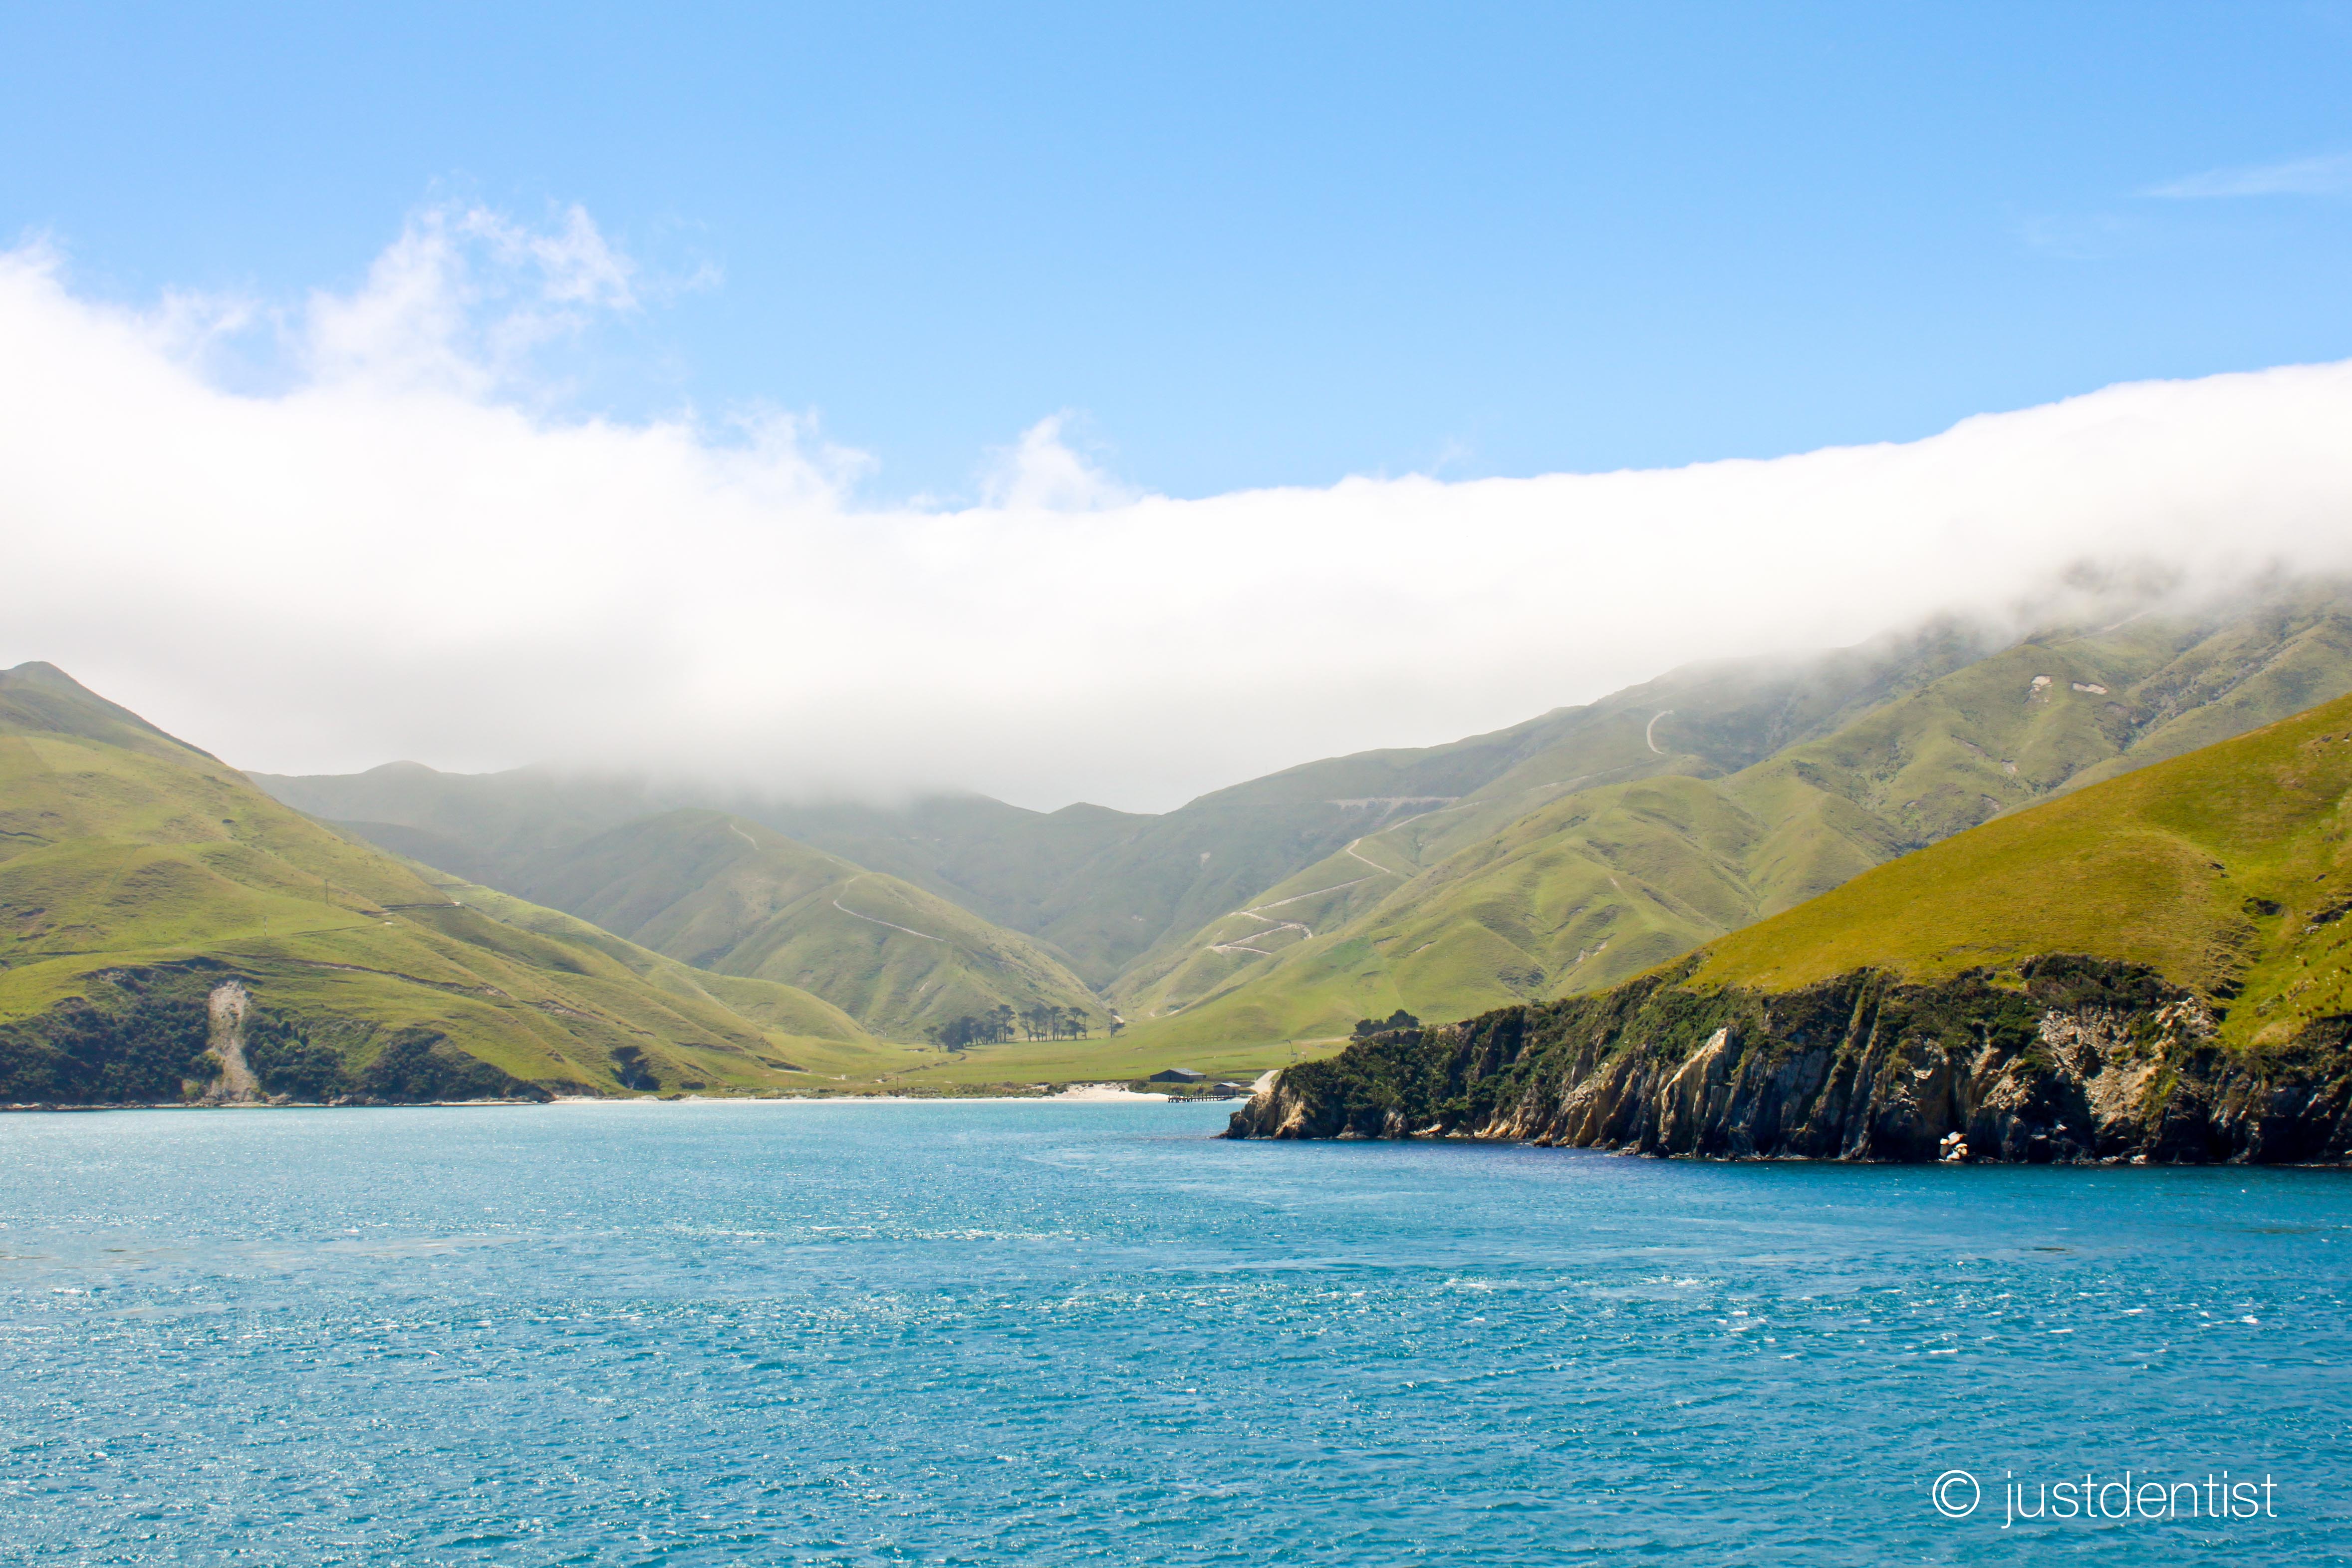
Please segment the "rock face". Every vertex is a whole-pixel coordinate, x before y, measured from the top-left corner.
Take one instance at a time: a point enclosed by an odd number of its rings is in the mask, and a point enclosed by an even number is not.
[[[246,1023],[251,995],[238,980],[229,979],[214,987],[207,998],[209,1051],[218,1064],[219,1074],[204,1100],[213,1104],[254,1103],[264,1098],[258,1082],[246,1057]]]
[[[1979,973],[1933,985],[1904,984],[1867,970],[1789,994],[1685,989],[1689,964],[1645,976],[1603,994],[1496,1011],[1447,1028],[1396,1031],[1352,1045],[1336,1058],[1286,1069],[1231,1119],[1228,1138],[1468,1137],[1675,1155],[1925,1162],[1941,1159],[2352,1163],[2352,1018],[2318,1018],[2290,1043],[2257,1054],[2219,1047],[2207,1004],[2144,968],[2060,956],[2034,960],[2006,979]]]

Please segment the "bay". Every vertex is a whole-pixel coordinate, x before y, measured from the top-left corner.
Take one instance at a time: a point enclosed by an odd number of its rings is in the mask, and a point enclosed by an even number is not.
[[[20,1563],[2339,1563],[2352,1561],[2352,1425],[2346,1409],[2352,1184],[2343,1173],[2238,1169],[1887,1168],[1645,1161],[1570,1151],[1439,1144],[1222,1142],[1213,1105],[746,1103],[16,1115],[0,1120],[0,1552]],[[2256,1516],[2007,1520],[2011,1483],[2203,1485],[2267,1478]],[[1929,1489],[1965,1470],[1979,1505],[1947,1518]]]

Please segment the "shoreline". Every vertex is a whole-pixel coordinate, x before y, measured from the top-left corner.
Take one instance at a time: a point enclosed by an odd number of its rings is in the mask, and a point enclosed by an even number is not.
[[[543,1100],[509,1098],[483,1100],[364,1103],[232,1101],[188,1102],[15,1103],[0,1106],[0,1113],[77,1113],[138,1110],[199,1111],[348,1110],[544,1108],[558,1106],[730,1105],[738,1104],[915,1105],[937,1103],[1096,1104],[1243,1103],[1246,1097],[1209,1098],[1144,1093],[1106,1085],[1076,1085],[1051,1094],[976,1094],[815,1093],[637,1095],[554,1095]]]
[[[686,1094],[674,1097],[557,1096],[545,1103],[560,1105],[608,1106],[636,1104],[862,1104],[991,1103],[1054,1104],[1091,1103],[1171,1103],[1185,1098],[1159,1093],[1143,1093],[1105,1085],[1074,1085],[1051,1094],[972,1094],[835,1093],[738,1095]],[[1241,1103],[1244,1096],[1213,1103]]]
[[[25,1102],[0,1105],[0,1112],[84,1112],[122,1110],[386,1110],[667,1104],[904,1104],[1006,1102],[1034,1104],[1159,1104],[1178,1103],[1244,1104],[1280,1069],[1268,1069],[1252,1085],[1252,1094],[1216,1096],[1140,1092],[1126,1087],[1130,1080],[1073,1082],[1053,1086],[1053,1092],[946,1093],[847,1092],[844,1091],[590,1095],[556,1093],[546,1097],[368,1103],[346,1102],[230,1100],[79,1103]]]
[[[1241,1104],[1249,1097],[1191,1097],[1141,1092],[1090,1084],[1053,1095],[903,1095],[872,1094],[617,1096],[557,1096],[543,1100],[481,1100],[374,1104],[136,1102],[104,1104],[0,1104],[0,1112],[75,1114],[136,1111],[407,1110],[411,1110],[713,1105],[898,1106],[930,1104],[1107,1105]],[[1343,1134],[1326,1139],[1244,1139],[1239,1142],[1295,1145],[1379,1143],[1397,1148],[1433,1144],[1488,1150],[1544,1150],[1603,1159],[1643,1159],[1714,1165],[1817,1165],[1853,1169],[2040,1169],[2091,1171],[2272,1170],[2352,1173],[2352,1162],[2163,1161],[2123,1158],[2038,1162],[1984,1157],[1958,1162],[1861,1160],[1783,1153],[1731,1155],[1683,1152],[1659,1154],[1622,1146],[1555,1144],[1523,1139],[1483,1138],[1465,1135],[1388,1139]]]

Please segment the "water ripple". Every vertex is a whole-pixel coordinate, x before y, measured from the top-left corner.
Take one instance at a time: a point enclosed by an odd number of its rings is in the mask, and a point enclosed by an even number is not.
[[[2352,1184],[2325,1172],[1896,1170],[1644,1163],[1558,1150],[1217,1143],[1200,1107],[706,1106],[0,1118],[0,1486],[6,1562],[34,1563],[1811,1563],[2352,1560],[2342,1381]],[[1925,1489],[1945,1468],[2055,1478],[2067,1470],[2186,1476],[2220,1467],[2279,1477],[2276,1519],[2000,1528],[1998,1513],[1943,1520]]]

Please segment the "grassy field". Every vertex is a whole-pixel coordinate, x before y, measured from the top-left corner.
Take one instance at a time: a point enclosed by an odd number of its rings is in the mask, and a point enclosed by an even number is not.
[[[1156,1047],[1097,1036],[1091,1039],[1026,1042],[975,1047],[963,1053],[946,1053],[931,1047],[906,1047],[904,1058],[860,1081],[842,1080],[845,1093],[877,1089],[887,1091],[953,1093],[978,1089],[1054,1089],[1071,1083],[1129,1083],[1166,1068],[1182,1068],[1245,1084],[1265,1070],[1335,1054],[1345,1043],[1337,1039],[1297,1047]]]

